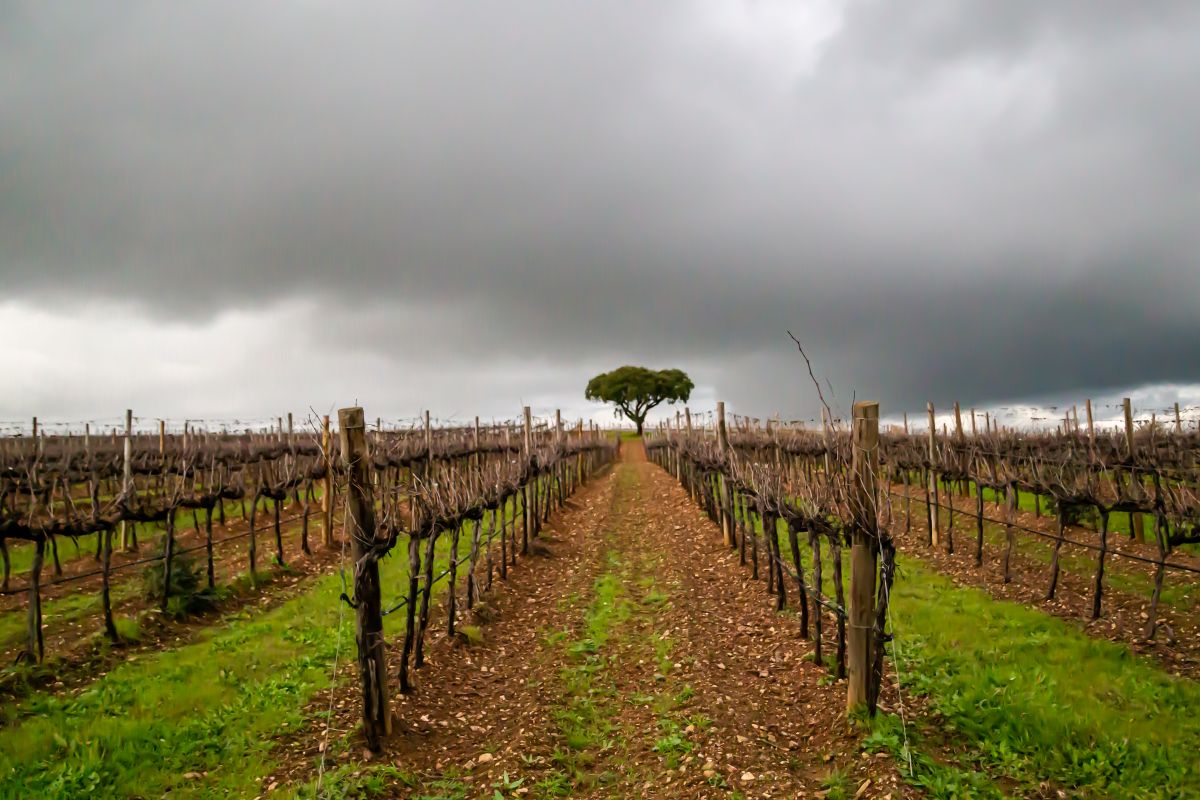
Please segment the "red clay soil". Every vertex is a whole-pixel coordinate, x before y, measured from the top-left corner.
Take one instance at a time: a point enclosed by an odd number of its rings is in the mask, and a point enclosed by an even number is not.
[[[380,757],[413,778],[389,788],[392,797],[453,795],[444,787],[453,786],[469,797],[551,796],[553,786],[573,797],[726,798],[735,789],[747,797],[825,797],[831,784],[855,797],[908,797],[890,757],[867,757],[858,746],[858,734],[845,719],[845,683],[829,681],[828,672],[807,659],[812,645],[800,638],[796,619],[772,610],[772,600],[722,543],[720,533],[667,473],[647,462],[639,442],[625,444],[621,464],[580,491],[545,530],[543,556],[526,558],[486,595],[489,622],[481,623],[483,642],[468,646],[447,639],[443,612],[410,696],[394,696],[395,729]],[[311,780],[325,724],[317,722],[286,744],[294,763],[265,781],[264,787]],[[352,731],[358,722],[356,664],[348,664],[336,696],[333,730]],[[599,585],[616,592],[622,615],[607,628],[597,623]],[[365,754],[355,734],[349,749],[336,747],[335,733],[324,768],[357,763]],[[571,723],[583,715],[596,735],[570,738]],[[399,630],[391,629],[388,656],[394,674]],[[324,711],[330,701],[327,695],[312,709]]]
[[[903,498],[893,498],[894,528],[899,551],[925,561],[960,584],[982,588],[997,598],[1016,601],[1079,624],[1089,635],[1128,645],[1135,652],[1151,657],[1172,673],[1200,679],[1200,623],[1194,604],[1179,608],[1161,601],[1158,609],[1159,629],[1153,641],[1145,638],[1150,597],[1111,586],[1114,571],[1151,576],[1155,567],[1109,552],[1100,618],[1091,620],[1096,551],[1064,543],[1061,557],[1084,557],[1087,571],[1082,573],[1079,566],[1063,563],[1054,600],[1045,600],[1050,576],[1049,564],[1020,551],[1046,546],[1046,540],[1026,532],[1017,532],[1018,546],[1012,559],[1012,582],[1004,584],[1002,562],[1004,547],[989,544],[985,536],[983,567],[973,566],[976,541],[975,499],[955,496],[954,554],[947,554],[943,548],[927,546],[928,525],[923,496],[913,495],[910,533],[904,534]],[[1200,597],[1200,582],[1195,575],[1167,570],[1165,587],[1185,587],[1187,597]],[[1050,533],[1057,533],[1055,520],[1020,511],[1016,523]],[[1109,539],[1122,549],[1150,557],[1151,547],[1111,533]],[[1098,541],[1096,532],[1071,526],[1065,536],[1082,541]],[[985,516],[1003,518],[994,505],[985,504]],[[1195,558],[1179,553],[1171,559],[1193,563]]]

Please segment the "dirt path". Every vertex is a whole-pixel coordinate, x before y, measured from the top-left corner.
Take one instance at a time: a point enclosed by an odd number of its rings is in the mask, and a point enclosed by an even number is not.
[[[863,757],[844,717],[844,689],[806,657],[810,650],[791,615],[774,613],[761,582],[754,582],[721,543],[719,533],[667,474],[647,462],[639,442],[625,445],[620,465],[576,495],[546,532],[544,556],[526,559],[486,599],[493,621],[481,625],[483,643],[464,648],[441,637],[430,646],[427,666],[417,673],[418,692],[396,700],[398,727],[385,755],[405,777],[389,789],[398,797],[636,797],[853,797],[903,797],[891,760]],[[352,702],[340,726],[352,727]]]

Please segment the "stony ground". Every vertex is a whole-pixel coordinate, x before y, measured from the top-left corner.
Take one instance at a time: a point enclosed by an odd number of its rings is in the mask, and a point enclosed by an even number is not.
[[[497,581],[476,619],[475,644],[463,645],[440,635],[431,642],[426,666],[416,673],[417,692],[395,698],[397,726],[383,757],[400,772],[386,792],[397,797],[788,797],[901,797],[905,794],[890,758],[864,756],[844,715],[845,687],[812,662],[792,615],[775,613],[765,590],[721,543],[720,531],[691,504],[684,491],[664,472],[646,461],[639,442],[625,445],[621,464],[577,494],[540,539],[540,557],[525,558],[504,583]],[[356,703],[343,702],[334,729],[353,729]],[[306,778],[294,773],[278,777],[282,783]],[[356,748],[337,761],[362,757]]]

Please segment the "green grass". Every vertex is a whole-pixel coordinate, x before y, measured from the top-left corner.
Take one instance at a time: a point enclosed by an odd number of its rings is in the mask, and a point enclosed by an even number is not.
[[[380,563],[381,585],[386,593],[382,603],[384,610],[390,609],[407,597],[409,588],[409,558],[407,540],[402,540]],[[435,580],[431,602],[445,593],[449,583],[449,575],[438,578],[449,566],[453,541],[452,532],[444,531],[439,534],[434,550],[434,572]],[[474,522],[463,522],[459,532],[457,555],[459,562],[456,581],[461,588],[465,585]],[[511,546],[515,538],[519,546],[522,521],[521,507],[516,497],[511,497],[506,503],[501,512],[507,520],[507,537],[511,561]],[[477,568],[478,589],[482,590],[486,580],[486,572],[482,565],[486,563],[486,542],[490,531],[491,515],[489,511],[482,521]],[[499,533],[490,545],[494,548],[493,562],[495,574],[499,573]],[[426,541],[421,541],[421,575],[425,573]],[[398,620],[405,614],[404,607],[395,612]],[[436,627],[431,611],[430,625]]]
[[[25,704],[4,709],[6,724],[0,731],[0,797],[130,797],[141,796],[204,797],[253,796],[259,792],[259,779],[271,769],[271,737],[298,729],[306,702],[329,683],[332,658],[338,643],[338,577],[327,576],[308,592],[267,613],[246,612],[225,625],[200,633],[197,642],[121,664],[76,696],[36,696]],[[353,614],[344,612],[339,645],[345,657],[353,652]]]
[[[561,640],[567,656],[567,662],[560,671],[566,701],[554,714],[564,748],[557,753],[555,761],[566,773],[573,784],[585,784],[591,780],[590,769],[599,750],[611,747],[607,740],[613,732],[611,703],[614,693],[601,678],[608,665],[608,657],[602,652],[617,628],[627,622],[634,609],[625,589],[626,583],[618,553],[610,550],[605,555],[606,570],[594,582],[592,600],[585,611],[583,625],[578,638],[572,641]]]
[[[95,557],[98,533],[73,538],[63,536],[57,537],[60,564],[66,564],[85,557]],[[12,578],[18,578],[31,569],[35,549],[32,543],[18,540],[8,540],[8,546]],[[138,546],[144,548],[148,542],[156,542],[165,535],[165,522],[137,523]],[[260,534],[265,530],[269,536],[272,531],[274,501],[269,498],[259,498],[256,526]],[[176,529],[179,535],[193,530],[193,512],[189,509],[180,512],[176,518]],[[239,503],[226,502],[226,523],[242,522],[241,507]],[[43,580],[51,580],[53,572],[53,557],[48,543],[44,557]],[[319,518],[320,491],[316,491],[310,523],[316,522]],[[205,509],[196,509],[196,520],[202,532],[209,512]],[[225,534],[219,529],[219,514],[213,511],[214,538],[221,539]],[[119,531],[113,531],[113,550],[119,549]],[[284,527],[284,533],[299,531],[300,525]],[[300,507],[286,511],[281,507],[281,516],[299,512]],[[290,496],[284,505],[292,502]]]
[[[1055,517],[1053,497],[1022,490],[1019,494],[1018,510],[1045,517]],[[1129,538],[1133,529],[1132,512],[1110,512],[1108,528],[1111,535],[1117,535]],[[963,496],[957,483],[952,485],[943,479],[939,484],[939,500],[949,495],[961,500]],[[983,495],[985,502],[991,504],[1005,504],[1005,494],[984,486]],[[1090,511],[1077,524],[1090,530],[1098,531],[1099,522],[1094,511]],[[976,496],[979,490],[975,482],[968,482],[966,497],[972,498]],[[1145,524],[1145,533],[1148,541],[1153,541],[1152,520],[1146,519]],[[910,480],[911,490],[919,490],[921,486],[920,476],[913,476]]]
[[[1077,625],[1015,603],[996,600],[983,591],[959,587],[915,559],[904,558],[892,600],[905,692],[925,696],[932,717],[908,728],[910,750],[906,750],[898,716],[882,715],[865,742],[870,749],[891,749],[905,772],[911,755],[914,770],[907,780],[933,798],[994,797],[1032,794],[1045,779],[1071,796],[1127,798],[1200,797],[1200,764],[1187,750],[1200,731],[1194,710],[1200,703],[1200,686],[1167,674],[1151,661],[1135,656],[1126,646],[1092,638]],[[1110,586],[1148,596],[1152,585],[1143,573],[1117,562],[1107,576]],[[1182,608],[1196,608],[1194,587],[1167,585],[1163,600]],[[1063,569],[1091,574],[1095,558],[1063,552]],[[959,548],[973,547],[974,520],[960,513]],[[1049,547],[1018,538],[1019,551],[1049,563]],[[827,545],[823,543],[824,569],[823,592],[832,594],[832,569]],[[811,550],[801,533],[799,556],[811,583]],[[987,526],[984,533],[988,543],[1003,544],[1003,526]],[[782,556],[792,563],[785,523],[778,527]],[[794,580],[785,578],[790,604],[796,601]],[[760,572],[765,578],[766,554],[760,551]],[[830,798],[842,790],[840,786],[827,786]],[[752,514],[754,529],[762,532],[761,520]]]
[[[1145,564],[1117,557],[1111,552],[1105,570],[1106,584],[1114,589],[1150,600],[1155,583]],[[1189,612],[1200,607],[1200,587],[1187,576],[1173,572],[1167,576],[1160,599],[1162,604]],[[1054,541],[1017,530],[1014,552],[1048,566],[1052,562]],[[954,539],[956,553],[973,554],[977,535],[975,511],[957,510],[954,515]],[[1083,552],[1068,544],[1059,553],[1060,568],[1067,573],[1087,577],[1095,575],[1097,556],[1095,552]],[[1006,546],[1006,534],[1004,525],[984,520],[984,543],[998,549]],[[944,533],[948,528],[950,516],[948,507],[942,505],[939,516]],[[1128,531],[1128,514],[1114,512],[1110,517],[1110,525],[1122,519]],[[914,519],[925,519],[925,508],[913,508]],[[985,501],[994,494],[992,490],[984,488]],[[995,516],[995,509],[985,507],[985,515]],[[903,513],[902,505],[893,509],[898,515]],[[1114,533],[1109,542],[1120,548],[1120,540],[1113,542]],[[1075,538],[1068,530],[1067,538]],[[1048,584],[1049,571],[1045,575]]]
[[[415,777],[390,764],[348,764],[325,773],[318,790],[316,780],[288,793],[299,800],[328,800],[333,797],[342,800],[365,800],[387,796],[397,786],[412,787],[416,785]],[[440,795],[444,798],[450,795]]]
[[[55,598],[44,599],[42,604],[44,625],[52,624],[56,625],[62,621],[75,621],[94,614],[96,618],[95,631],[103,630],[101,618],[101,598],[98,591],[95,593],[79,594],[70,594]],[[23,606],[0,615],[0,644],[9,645],[23,640],[26,634],[26,610]],[[135,580],[112,587],[111,596],[114,605],[136,595],[141,590],[140,581]]]
[[[1076,796],[1134,798],[1200,796],[1200,763],[1188,754],[1200,731],[1200,721],[1193,712],[1200,704],[1200,686],[1168,675],[1124,646],[1092,638],[1074,625],[1014,603],[995,600],[983,591],[962,587],[906,558],[893,597],[893,615],[899,639],[899,668],[906,691],[927,697],[931,718],[924,732],[930,742],[949,750],[943,764],[920,756],[915,782],[936,797],[998,796],[997,783],[1011,783],[1030,791],[1044,779]],[[881,723],[871,746],[896,748],[894,721]]]
[[[1105,579],[1107,587],[1149,600],[1153,593],[1153,579],[1143,564],[1111,555],[1106,564]],[[1161,604],[1183,611],[1200,610],[1200,586],[1177,572],[1167,576],[1160,598]],[[977,534],[974,513],[973,509],[956,511],[954,517],[954,537],[956,552],[969,559],[973,553]],[[1053,553],[1053,540],[1018,531],[1014,553],[1049,566]],[[1080,552],[1069,545],[1060,550],[1060,568],[1067,573],[1090,578],[1096,570],[1096,554]],[[984,545],[991,545],[993,558],[997,549],[1006,547],[1006,533],[1003,525],[984,521]],[[828,542],[822,538],[823,573],[822,590],[827,596],[833,592],[831,557]],[[801,565],[805,571],[806,582],[811,583],[812,556],[806,532],[798,532]],[[793,558],[785,520],[777,519],[778,536],[782,556],[790,568]],[[761,534],[763,530],[761,518],[752,509],[749,519],[755,531]],[[768,562],[765,549],[759,548],[760,576],[765,577]],[[790,604],[795,600],[795,582],[788,576],[784,576]],[[916,506],[924,500],[914,496],[913,519],[925,519],[925,510]],[[948,530],[949,510],[944,504],[939,511],[943,531]],[[849,577],[847,555],[849,548],[843,547],[844,573],[847,589]],[[903,501],[894,510],[902,526]],[[985,489],[985,500],[991,495],[991,490]],[[742,519],[739,506],[736,517]],[[1109,522],[1120,515],[1113,513]],[[985,515],[994,511],[985,508]],[[747,547],[747,562],[751,558]]]

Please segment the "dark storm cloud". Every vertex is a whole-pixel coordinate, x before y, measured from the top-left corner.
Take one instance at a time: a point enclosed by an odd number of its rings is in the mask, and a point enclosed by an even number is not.
[[[813,409],[812,393],[785,328],[796,332],[841,395],[877,396],[891,408],[957,399],[967,403],[1078,388],[1193,379],[1200,354],[1198,242],[1200,146],[1200,8],[1194,4],[946,2],[916,3],[495,4],[472,6],[319,3],[11,4],[0,7],[0,264],[8,297],[49,308],[77,297],[133,299],[148,317],[207,319],[221,308],[267,306],[288,298],[317,299],[336,322],[321,340],[407,366],[436,385],[438,358],[501,360],[528,354],[551,373],[632,360],[694,369],[714,391],[746,409]]]

